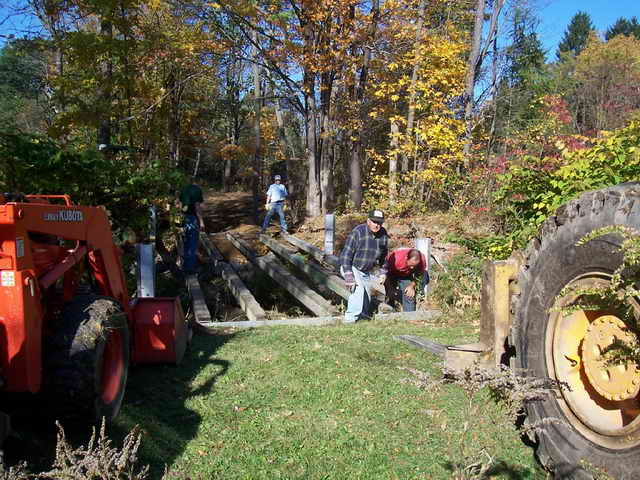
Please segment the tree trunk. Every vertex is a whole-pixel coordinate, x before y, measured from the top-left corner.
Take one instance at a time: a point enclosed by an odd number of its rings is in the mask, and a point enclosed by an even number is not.
[[[169,74],[166,84],[167,89],[169,93],[168,97],[169,101],[168,133],[169,135],[169,154],[172,165],[176,167],[180,166],[180,106],[181,88],[176,77],[176,73],[173,69]]]
[[[370,44],[373,42],[377,29],[377,25],[379,18],[379,0],[372,0],[372,21],[369,38],[369,43],[364,48],[362,65],[354,97],[359,109],[360,123],[360,129],[351,132],[350,138],[356,138],[352,141],[351,152],[349,163],[350,183],[349,192],[349,197],[355,209],[360,209],[362,202],[362,164],[363,144],[361,131],[367,119],[366,110],[362,105],[368,79],[369,67],[371,59],[371,48]]]
[[[254,93],[254,107],[255,111],[254,126],[254,138],[255,148],[253,162],[252,194],[253,196],[253,215],[256,225],[259,221],[258,210],[259,181],[261,176],[261,130],[260,126],[261,114],[261,99],[260,68],[258,61],[259,54],[257,46],[258,42],[258,34],[256,30],[254,33],[253,60],[254,58],[253,67]]]
[[[98,94],[99,98],[98,105],[98,124],[97,141],[98,145],[104,145],[105,147],[111,144],[111,107],[112,91],[111,91],[113,67],[110,54],[107,54],[100,67],[102,78],[101,84],[98,88]],[[100,33],[103,38],[105,43],[112,38],[113,32],[113,27],[111,21],[102,20],[100,26]]]
[[[474,96],[474,89],[476,81],[476,76],[479,65],[481,43],[483,28],[485,5],[486,0],[476,0],[475,21],[472,40],[472,46],[468,61],[465,92],[465,142],[463,151],[465,156],[465,161],[468,161],[468,156],[470,152],[472,138],[473,120]]]
[[[392,120],[390,128],[391,135],[390,142],[392,153],[389,160],[389,204],[393,205],[397,202],[398,194],[398,166],[399,128],[397,122],[393,121]]]
[[[489,48],[497,38],[498,19],[504,4],[504,0],[493,0],[493,6],[489,29],[484,47],[481,47],[486,0],[477,0],[475,16],[475,22],[473,34],[473,40],[471,52],[469,57],[465,93],[465,142],[463,150],[465,157],[467,163],[470,152],[472,140],[473,122],[474,96],[474,90],[477,78],[477,74]]]
[[[334,114],[333,109],[335,91],[333,87],[333,72],[326,72],[320,76],[321,80],[320,88],[322,101],[321,110],[320,160],[321,209],[321,213],[325,213],[329,212],[333,209],[334,198],[333,179],[335,132],[333,121]]]
[[[414,59],[414,63],[412,73],[409,89],[409,98],[406,133],[406,139],[413,139],[413,132],[415,117],[415,110],[416,88],[419,66],[419,62]],[[418,17],[418,22],[416,26],[416,31],[415,44],[418,45],[421,41],[427,2],[427,0],[421,0],[419,7]],[[405,172],[409,170],[409,159],[406,152],[402,154],[402,171]]]
[[[320,172],[318,159],[317,118],[317,110],[315,98],[315,74],[312,72],[304,72],[306,113],[305,114],[306,142],[305,155],[307,159],[308,171],[307,206],[306,210],[308,216],[317,216],[321,214],[321,205]]]

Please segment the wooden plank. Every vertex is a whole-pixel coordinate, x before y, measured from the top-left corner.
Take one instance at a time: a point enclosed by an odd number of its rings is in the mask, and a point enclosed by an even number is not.
[[[228,287],[251,322],[252,321],[261,321],[266,318],[266,314],[253,295],[243,282],[239,275],[228,263],[223,261],[225,259],[215,246],[205,234],[201,233],[201,242],[206,252],[213,260],[215,265],[219,270]]]
[[[220,265],[222,277],[226,282],[230,290],[234,295],[238,303],[249,319],[251,321],[258,321],[266,319],[266,314],[253,295],[230,265],[222,262],[218,265]]]
[[[200,232],[200,237],[201,243],[203,247],[209,256],[214,262],[217,266],[217,262],[223,262],[226,260],[219,251],[211,241],[207,234],[203,232]]]
[[[193,310],[196,323],[211,323],[211,316],[198,280],[197,275],[187,275],[185,280],[189,293],[191,297]]]
[[[298,301],[313,313],[318,316],[329,316],[337,310],[329,302],[307,286],[300,280],[294,276],[279,263],[275,257],[258,257],[251,249],[248,244],[239,238],[227,233],[227,237],[240,252],[293,295]]]
[[[394,337],[394,338],[401,341],[411,345],[422,349],[439,356],[444,357],[445,353],[447,349],[447,345],[442,344],[426,339],[422,337],[410,335],[402,335]]]
[[[311,262],[307,261],[304,257],[289,252],[287,248],[267,235],[260,235],[260,240],[272,250],[286,259],[306,273],[317,283],[328,288],[347,301],[351,293],[343,278],[337,275],[325,271],[322,267],[315,265]],[[394,308],[384,302],[385,296],[379,292],[372,292],[374,296],[379,303],[383,311],[388,312],[393,312]]]
[[[318,261],[326,263],[330,265],[338,271],[340,267],[340,262],[338,257],[334,255],[327,255],[320,249],[290,234],[282,234],[281,236],[287,240],[287,241],[301,250],[305,251]]]
[[[264,234],[259,236],[259,239],[274,252],[284,258],[291,263],[304,272],[316,283],[328,288],[344,299],[348,299],[350,293],[343,279],[336,275],[326,272],[320,267],[313,264],[300,255],[291,252],[284,246],[269,236]]]
[[[274,320],[258,321],[242,321],[220,322],[211,322],[203,326],[209,329],[230,328],[253,328],[267,326],[329,326],[339,324],[342,317],[330,316],[325,316],[323,317],[316,317],[294,318]]]
[[[267,326],[331,326],[340,325],[343,320],[344,316],[324,316],[322,317],[306,317],[282,319],[278,320],[254,321],[213,322],[205,325],[208,329],[229,328],[251,328]],[[440,312],[432,311],[426,312],[409,312],[386,314],[379,314],[374,317],[375,321],[402,321],[423,320],[431,318]]]

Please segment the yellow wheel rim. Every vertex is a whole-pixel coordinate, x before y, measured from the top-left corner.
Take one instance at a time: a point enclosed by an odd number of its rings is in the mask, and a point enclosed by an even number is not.
[[[560,391],[558,402],[568,420],[575,428],[592,441],[608,448],[621,449],[640,445],[640,372],[635,364],[619,365],[608,365],[603,354],[614,341],[631,342],[637,338],[613,312],[579,310],[568,314],[559,310],[575,303],[577,298],[574,294],[558,299],[551,312],[548,325],[545,352],[550,377],[566,385]],[[570,282],[572,287],[583,288],[604,287],[610,282],[604,274],[590,274]]]

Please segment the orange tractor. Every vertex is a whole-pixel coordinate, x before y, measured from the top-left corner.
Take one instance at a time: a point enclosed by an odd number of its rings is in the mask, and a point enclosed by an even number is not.
[[[188,338],[188,330],[180,304],[175,298],[139,298],[132,301],[127,292],[120,251],[114,243],[105,208],[73,205],[68,195],[0,195],[0,388],[6,392],[50,393],[56,415],[95,421],[104,418],[109,421],[116,416],[122,403],[130,363],[179,363],[184,353]],[[10,432],[9,415],[0,412],[0,444]]]

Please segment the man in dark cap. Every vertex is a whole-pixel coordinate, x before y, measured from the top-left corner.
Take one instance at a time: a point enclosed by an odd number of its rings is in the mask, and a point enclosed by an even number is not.
[[[273,184],[271,184],[267,192],[267,199],[265,207],[267,211],[264,221],[261,228],[261,233],[265,232],[274,214],[277,213],[280,221],[280,229],[282,233],[287,233],[287,225],[285,220],[284,207],[284,203],[288,195],[287,189],[281,182],[281,175],[275,175]]]
[[[349,297],[344,322],[352,323],[369,316],[371,293],[373,277],[371,273],[375,267],[381,267],[379,281],[383,283],[386,276],[385,261],[388,252],[389,236],[382,225],[385,219],[384,214],[380,209],[370,211],[366,223],[356,226],[349,235],[340,256],[341,272],[351,293]]]

